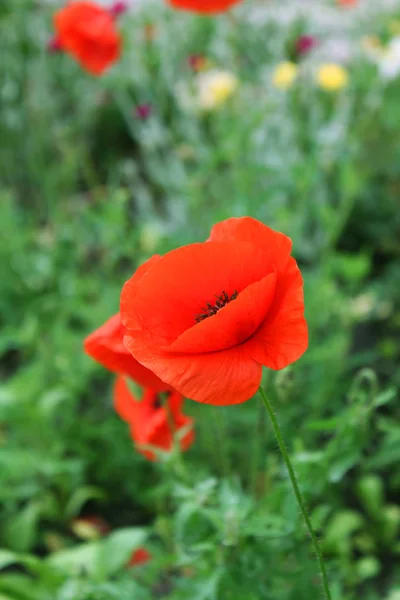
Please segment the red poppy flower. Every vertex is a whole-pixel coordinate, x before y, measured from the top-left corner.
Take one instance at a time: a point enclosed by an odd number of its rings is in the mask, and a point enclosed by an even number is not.
[[[54,23],[60,45],[64,51],[72,55],[84,69],[95,75],[100,75],[120,57],[121,39],[115,27],[113,16],[109,11],[92,2],[86,1],[69,2],[69,3],[55,14]]]
[[[303,281],[295,260],[290,255],[292,243],[288,237],[269,228],[255,219],[246,217],[237,219],[233,218],[215,225],[207,242],[181,247],[162,256],[155,256],[145,263],[124,286],[121,297],[121,318],[126,330],[125,345],[136,359],[184,395],[196,401],[219,405],[240,403],[252,397],[260,386],[263,365],[275,370],[281,369],[297,360],[306,350],[308,341],[307,326],[304,316]]]
[[[108,319],[105,323],[86,338],[84,342],[84,349],[88,355],[107,369],[115,373],[128,376],[141,386],[150,387],[157,391],[161,391],[170,389],[169,385],[162,382],[159,378],[133,358],[129,351],[124,347],[123,340],[125,331],[120,318],[120,314],[118,313]]]
[[[131,557],[127,565],[129,567],[131,567],[144,564],[148,562],[151,558],[151,556],[149,552],[144,548],[139,548],[133,552]]]
[[[226,11],[234,5],[238,3],[241,0],[169,0],[169,3],[176,9],[180,9],[184,10],[197,12],[202,13],[208,13],[208,14]]]
[[[350,7],[355,6],[358,4],[358,0],[337,0],[337,3],[341,6],[346,7]]]
[[[193,419],[185,415],[181,411],[184,396],[175,391],[169,392],[165,405],[161,405],[161,399],[155,390],[151,388],[146,388],[143,398],[139,401],[132,394],[124,378],[120,375],[116,381],[114,389],[114,406],[118,415],[130,425],[131,436],[140,452],[150,460],[156,460],[156,454],[140,447],[147,446],[153,446],[164,451],[169,451],[173,448],[174,434],[183,433],[182,428],[188,429],[180,440],[181,450],[187,450],[194,440],[194,432],[192,427]]]

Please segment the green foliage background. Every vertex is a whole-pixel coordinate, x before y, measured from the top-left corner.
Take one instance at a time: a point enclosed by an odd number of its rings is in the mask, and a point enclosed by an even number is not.
[[[291,236],[305,280],[306,311],[310,330],[310,349],[298,363],[280,373],[265,373],[265,387],[274,404],[326,559],[334,600],[399,600],[400,436],[398,399],[400,344],[400,135],[399,116],[400,78],[385,83],[361,50],[361,36],[375,33],[385,42],[398,15],[365,1],[365,10],[342,10],[321,0],[300,11],[295,2],[259,4],[249,1],[232,14],[209,18],[175,12],[160,3],[133,10],[121,19],[125,47],[122,61],[101,79],[91,78],[66,56],[46,52],[54,5],[26,0],[4,0],[0,7],[0,169],[1,291],[0,304],[0,600],[145,600],[164,597],[174,600],[318,600],[322,593],[309,543],[273,435],[258,398],[232,408],[218,408],[187,401],[185,410],[196,418],[196,444],[186,455],[151,465],[134,451],[126,427],[112,410],[112,377],[82,353],[82,339],[117,310],[122,285],[144,259],[182,244],[204,240],[215,221],[248,214]],[[241,84],[227,104],[210,113],[194,113],[181,107],[180,86],[193,84],[195,76],[186,63],[190,54],[205,54],[215,66],[235,73]],[[294,42],[300,33],[315,34],[324,43],[302,62],[301,74],[293,88],[284,92],[273,87],[270,74],[277,63],[292,57]],[[331,95],[315,87],[313,70],[331,56],[323,46],[329,41],[332,48],[348,44],[349,88]],[[112,531],[104,538],[83,542],[70,527],[75,517],[94,514],[106,520]],[[133,549],[145,546],[153,558],[142,567],[125,568]],[[151,102],[153,113],[146,122],[134,118],[135,104]],[[146,40],[145,25],[154,24],[154,40]]]

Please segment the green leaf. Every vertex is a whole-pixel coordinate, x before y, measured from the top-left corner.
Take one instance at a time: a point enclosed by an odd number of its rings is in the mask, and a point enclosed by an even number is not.
[[[362,477],[358,482],[357,487],[358,495],[365,509],[370,515],[376,519],[380,518],[380,515],[384,501],[384,492],[382,480],[378,477],[371,474]]]
[[[63,550],[55,553],[48,558],[47,563],[52,566],[60,569],[66,573],[73,575],[78,575],[82,573],[92,573],[95,571],[100,550],[100,542],[93,542],[79,545],[67,550]]]
[[[133,551],[143,544],[147,536],[146,530],[142,528],[138,528],[132,527],[118,530],[109,535],[102,543],[97,559],[97,569],[106,576],[112,575],[126,565],[130,558]]]
[[[1,570],[14,563],[18,562],[18,556],[14,553],[8,550],[4,549],[0,549],[0,570]]]
[[[40,503],[33,501],[28,504],[22,511],[7,524],[4,535],[8,546],[12,549],[20,552],[24,552],[30,550],[34,544],[36,539],[37,529],[40,516]]]
[[[381,569],[381,565],[378,559],[372,556],[368,556],[361,559],[356,563],[356,567],[357,573],[361,580],[369,579],[375,577],[379,573]]]
[[[99,488],[92,486],[84,486],[75,491],[75,493],[71,497],[65,509],[65,516],[70,519],[74,517],[79,514],[83,506],[90,500],[96,499],[97,500],[105,500],[105,493]]]

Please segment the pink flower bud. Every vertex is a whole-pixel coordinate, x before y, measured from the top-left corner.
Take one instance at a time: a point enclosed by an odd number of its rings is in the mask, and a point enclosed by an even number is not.
[[[152,107],[150,103],[144,103],[136,106],[134,113],[135,117],[140,120],[146,120],[150,116],[152,111]]]
[[[126,12],[128,8],[128,2],[121,0],[117,1],[111,6],[110,11],[111,15],[116,18],[117,17]]]
[[[299,55],[303,55],[309,52],[318,45],[318,40],[314,37],[310,35],[303,35],[298,38],[295,45],[296,53]]]

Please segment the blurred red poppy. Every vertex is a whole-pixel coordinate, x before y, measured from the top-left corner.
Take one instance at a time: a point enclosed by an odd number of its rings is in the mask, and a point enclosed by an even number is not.
[[[337,0],[337,4],[344,7],[350,7],[355,6],[358,4],[358,0]]]
[[[54,15],[54,23],[56,31],[56,39],[63,50],[73,56],[84,69],[93,74],[99,76],[119,59],[121,48],[121,38],[115,26],[113,15],[106,9],[90,1],[70,2]]]
[[[169,0],[169,3],[176,9],[180,9],[184,10],[197,12],[202,13],[208,13],[208,14],[226,11],[234,5],[238,3],[241,0]]]
[[[150,460],[156,460],[156,454],[150,450],[146,450],[142,446],[152,446],[166,452],[172,450],[174,441],[174,435],[184,434],[179,440],[181,451],[187,450],[194,440],[193,419],[185,415],[181,411],[184,397],[176,391],[169,392],[164,404],[158,393],[153,388],[146,388],[142,399],[138,400],[132,394],[124,377],[119,376],[116,381],[114,389],[114,406],[118,415],[129,424],[132,438],[135,443],[137,450]]]
[[[129,567],[131,567],[144,564],[151,560],[151,556],[149,552],[144,548],[139,548],[133,552],[131,557],[127,565]]]
[[[171,389],[169,385],[164,383],[155,375],[149,370],[136,361],[124,345],[123,342],[125,331],[120,318],[120,314],[118,313],[107,320],[103,325],[88,336],[84,341],[84,347],[85,351],[88,355],[107,369],[117,374],[125,375],[129,377],[140,385],[153,388],[154,390],[159,391]]]
[[[126,330],[125,345],[136,359],[187,397],[197,401],[218,405],[225,405],[243,402],[251,398],[260,386],[263,365],[275,370],[282,369],[295,361],[305,352],[308,342],[307,325],[304,316],[303,281],[295,260],[290,255],[292,243],[288,237],[271,229],[255,219],[244,217],[224,221],[214,226],[208,241],[181,247],[162,256],[154,256],[142,266],[124,286],[121,296],[121,318]]]

